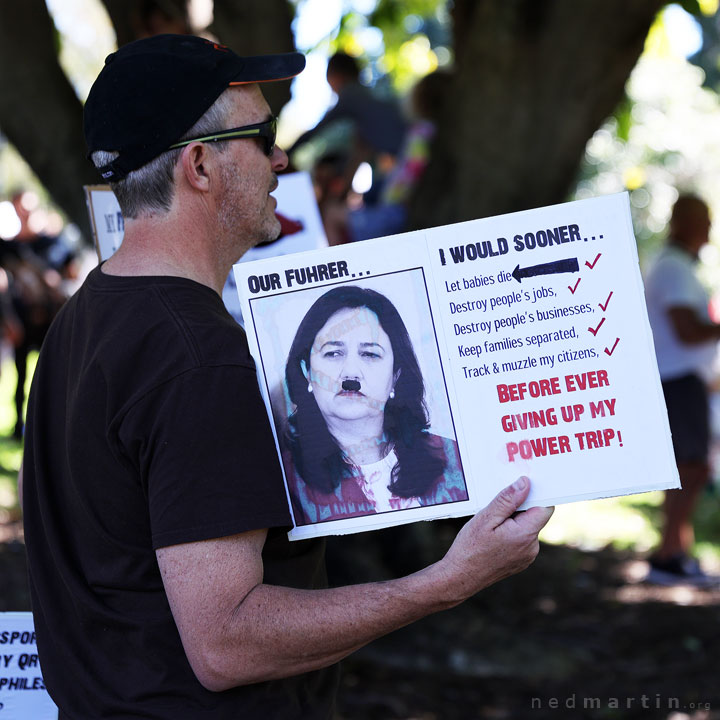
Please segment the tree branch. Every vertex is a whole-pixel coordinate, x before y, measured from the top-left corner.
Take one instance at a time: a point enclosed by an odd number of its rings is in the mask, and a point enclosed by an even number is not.
[[[84,157],[86,152],[82,128],[82,105],[58,63],[53,25],[43,0],[0,0],[0,128],[27,162],[58,205],[79,228],[89,242],[91,234],[82,185],[97,182],[98,176]]]

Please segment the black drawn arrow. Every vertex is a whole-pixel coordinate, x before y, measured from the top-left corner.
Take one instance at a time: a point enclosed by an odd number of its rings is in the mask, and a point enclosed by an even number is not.
[[[521,269],[518,263],[511,275],[520,283],[522,279],[535,276],[579,271],[579,266],[577,258],[568,258]]]

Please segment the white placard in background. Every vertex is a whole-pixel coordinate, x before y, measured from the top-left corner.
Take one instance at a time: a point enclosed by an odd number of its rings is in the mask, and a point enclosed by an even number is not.
[[[124,231],[124,224],[122,214],[116,198],[109,185],[93,185],[84,187],[95,247],[100,262],[108,259],[119,247],[122,242]]]
[[[58,720],[58,710],[45,689],[38,658],[32,612],[2,612],[0,616],[0,720]]]

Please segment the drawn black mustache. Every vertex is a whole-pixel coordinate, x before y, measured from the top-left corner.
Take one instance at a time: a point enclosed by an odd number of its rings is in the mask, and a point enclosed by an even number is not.
[[[352,391],[356,392],[361,390],[361,385],[359,381],[355,380],[343,380],[341,386],[343,390],[348,391]]]

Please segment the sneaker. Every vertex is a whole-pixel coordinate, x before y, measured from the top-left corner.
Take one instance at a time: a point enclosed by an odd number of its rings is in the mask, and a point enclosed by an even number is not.
[[[678,555],[665,560],[652,557],[649,561],[650,568],[645,580],[650,583],[665,586],[690,585],[700,588],[707,588],[720,585],[720,577],[706,574],[701,568],[696,559],[683,555]]]

